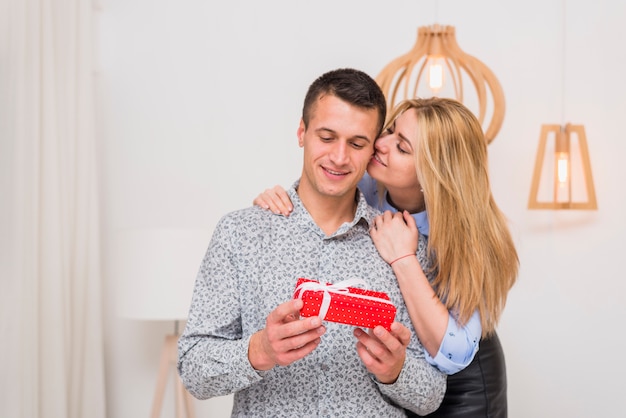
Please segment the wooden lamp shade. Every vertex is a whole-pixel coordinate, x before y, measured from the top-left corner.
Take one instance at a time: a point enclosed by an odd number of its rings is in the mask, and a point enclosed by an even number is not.
[[[558,125],[542,125],[540,139],[535,164],[528,205],[528,209],[576,209],[597,210],[597,204],[584,125],[573,125],[568,123],[564,126]],[[549,199],[539,201],[540,188],[541,184],[548,184],[551,188],[547,194]],[[585,199],[576,201],[573,196],[576,188],[580,188],[584,180]],[[579,157],[578,170],[575,170],[572,161],[575,156]],[[553,150],[553,156],[548,152],[545,150]],[[577,137],[577,141],[573,141],[573,135]],[[573,175],[582,173],[577,177]]]
[[[439,59],[444,70],[451,80],[453,87],[453,97],[464,104],[464,96],[463,73],[470,80],[475,90],[478,103],[477,117],[484,127],[490,97],[493,111],[488,127],[484,128],[486,140],[490,143],[495,137],[501,127],[504,118],[505,108],[504,94],[498,80],[490,69],[478,59],[462,51],[458,45],[455,36],[455,28],[450,26],[435,25],[418,27],[417,40],[412,50],[390,62],[380,73],[376,78],[387,98],[389,107],[393,107],[401,100],[419,97],[420,91],[420,84],[424,84],[425,71],[430,59]]]

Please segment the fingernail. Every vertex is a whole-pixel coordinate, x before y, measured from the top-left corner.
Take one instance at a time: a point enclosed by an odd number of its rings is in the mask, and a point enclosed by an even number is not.
[[[384,333],[383,328],[378,326],[374,329],[374,333],[377,337],[381,337]]]
[[[312,317],[310,321],[311,326],[317,327],[321,325],[321,319],[318,317]]]
[[[363,332],[360,328],[356,328],[354,331],[354,335],[357,337],[360,337],[363,333]]]

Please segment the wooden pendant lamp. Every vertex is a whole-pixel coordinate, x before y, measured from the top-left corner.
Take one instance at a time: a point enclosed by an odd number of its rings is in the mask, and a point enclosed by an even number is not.
[[[585,131],[583,125],[573,125],[568,123],[564,126],[558,125],[542,125],[528,204],[528,209],[576,209],[597,210],[597,204]],[[577,201],[573,196],[577,193],[573,186],[580,186],[584,181],[585,198]],[[550,189],[546,194],[549,198],[541,201],[539,197],[540,187],[547,184]]]
[[[416,42],[412,50],[390,62],[376,78],[386,96],[390,109],[404,99],[422,97],[439,96],[447,83],[450,92],[447,96],[454,98],[472,108],[464,99],[464,80],[469,80],[475,89],[478,111],[474,111],[483,127],[488,144],[493,140],[500,129],[504,118],[505,108],[504,95],[500,84],[494,74],[483,62],[461,50],[456,41],[454,27],[436,25],[419,27]],[[485,122],[488,106],[492,112],[489,124],[485,129]]]
[[[584,125],[575,125],[568,123],[563,126],[558,124],[542,124],[528,203],[528,209],[570,209],[597,210],[597,203]],[[565,115],[566,49],[566,0],[562,0],[563,14],[562,31],[562,72],[561,76],[562,88],[562,115]]]

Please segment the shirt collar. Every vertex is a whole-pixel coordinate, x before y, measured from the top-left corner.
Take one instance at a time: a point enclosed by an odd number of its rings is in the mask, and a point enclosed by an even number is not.
[[[364,195],[360,190],[356,189],[358,200],[357,207],[354,219],[350,222],[345,223],[333,234],[329,238],[344,234],[359,224],[363,224],[368,230],[373,224],[374,217],[380,212],[368,205]],[[289,216],[293,218],[298,222],[308,226],[317,230],[324,236],[323,232],[314,221],[309,213],[304,206],[297,192],[297,188],[301,180],[297,180],[287,191],[293,205],[294,209]]]
[[[415,220],[418,229],[421,235],[429,236],[429,223],[428,216],[426,210],[419,212],[415,213],[411,213],[411,215]],[[380,206],[381,211],[391,210],[394,213],[399,211],[389,203],[389,199],[388,192],[385,192],[385,196]]]

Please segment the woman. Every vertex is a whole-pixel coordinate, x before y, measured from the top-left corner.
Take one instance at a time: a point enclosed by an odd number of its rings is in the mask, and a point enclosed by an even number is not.
[[[480,124],[473,114],[458,101],[442,98],[404,100],[393,110],[382,136],[375,142],[375,152],[368,167],[368,173],[359,185],[369,203],[385,212],[376,219],[371,235],[380,254],[394,270],[415,329],[427,352],[427,360],[449,375],[447,392],[441,406],[432,416],[449,417],[505,417],[507,412],[504,356],[495,329],[505,304],[507,295],[517,276],[519,260],[505,218],[494,202],[488,179],[487,146]],[[288,213],[290,204],[278,186],[255,199],[255,203],[278,213]],[[428,237],[428,249],[433,266],[424,271],[415,257],[419,233]]]

